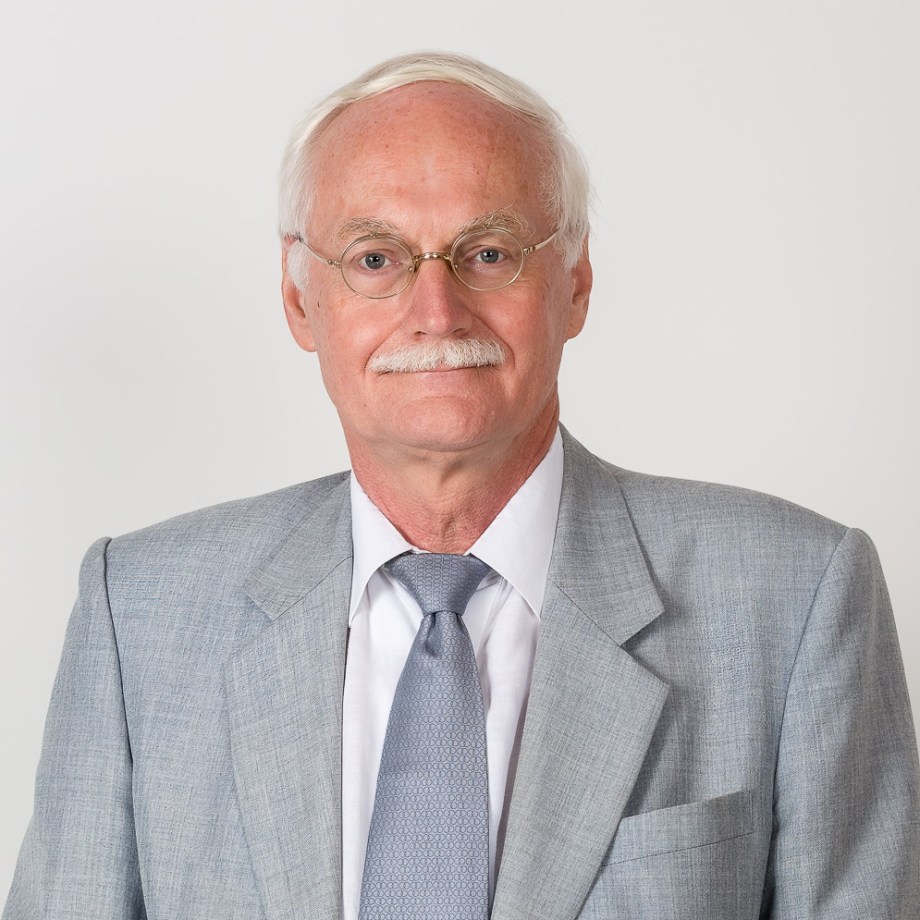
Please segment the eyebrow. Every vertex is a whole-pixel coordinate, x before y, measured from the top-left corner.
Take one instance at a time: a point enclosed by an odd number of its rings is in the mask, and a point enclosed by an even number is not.
[[[500,208],[470,219],[461,225],[456,235],[460,236],[466,233],[482,230],[498,229],[506,230],[520,237],[526,237],[533,234],[533,227],[523,216],[508,208]],[[336,239],[345,242],[363,236],[386,235],[403,239],[402,231],[387,221],[381,219],[366,217],[355,217],[343,221],[336,230]]]
[[[506,230],[518,236],[525,236],[533,234],[533,229],[530,223],[521,215],[507,208],[502,208],[468,220],[460,227],[458,235],[480,230],[499,229]]]
[[[386,221],[378,219],[365,217],[359,217],[346,219],[337,227],[336,238],[342,241],[354,239],[361,236],[376,235],[384,235],[399,236],[400,232],[395,226]]]

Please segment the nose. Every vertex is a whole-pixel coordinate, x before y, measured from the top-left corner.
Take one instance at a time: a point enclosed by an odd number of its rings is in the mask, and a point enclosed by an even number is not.
[[[409,303],[404,322],[409,333],[445,338],[470,329],[473,321],[470,299],[473,292],[457,279],[451,266],[448,252],[426,252],[417,257],[414,280],[404,295]],[[426,266],[426,262],[442,263]]]

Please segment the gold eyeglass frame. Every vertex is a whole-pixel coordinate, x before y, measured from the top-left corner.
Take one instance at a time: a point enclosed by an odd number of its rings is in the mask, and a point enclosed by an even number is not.
[[[519,278],[523,270],[526,257],[540,250],[554,240],[558,233],[558,229],[542,242],[525,247],[514,233],[503,228],[495,227],[469,231],[458,236],[448,251],[433,251],[413,254],[405,241],[395,236],[376,234],[365,235],[351,242],[345,249],[339,259],[329,259],[317,252],[298,234],[291,238],[304,245],[315,258],[330,266],[338,268],[346,285],[355,293],[368,299],[381,300],[396,296],[406,290],[414,280],[423,261],[434,260],[442,260],[448,263],[455,278],[468,289],[479,291],[492,291],[499,290],[512,284]],[[353,247],[370,240],[390,241],[402,247],[413,261],[406,273],[406,283],[397,290],[384,295],[370,295],[356,289],[347,279],[343,266],[348,253]],[[457,250],[463,240],[485,232],[505,234],[518,245],[522,253],[520,263],[514,276],[509,280],[496,287],[484,288],[475,287],[461,277],[454,258]]]

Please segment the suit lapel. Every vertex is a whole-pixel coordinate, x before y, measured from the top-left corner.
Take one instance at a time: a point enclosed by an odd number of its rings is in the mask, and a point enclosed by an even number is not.
[[[331,920],[341,914],[341,739],[342,703],[352,551],[347,479],[338,484],[262,566],[252,573],[245,588],[269,619],[270,623],[231,660],[226,678],[233,770],[249,849],[268,920],[291,920],[302,917]]]
[[[667,686],[619,646],[655,619],[662,608],[612,469],[588,453],[564,432],[565,469],[557,532],[541,623],[541,630],[492,915],[493,920],[529,920],[534,917],[575,918],[603,860],[638,774],[667,694]]]

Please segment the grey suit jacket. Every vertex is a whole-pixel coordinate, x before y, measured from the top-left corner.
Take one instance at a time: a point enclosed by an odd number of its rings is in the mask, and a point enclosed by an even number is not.
[[[916,746],[894,626],[876,555],[867,537],[781,500],[737,489],[644,476],[610,467],[566,436],[563,494],[521,751],[492,914],[495,920],[842,918],[916,920],[920,915],[920,794]],[[89,549],[48,717],[32,817],[4,918],[327,920],[340,916],[340,736],[352,551],[347,478],[345,474],[190,514]]]

